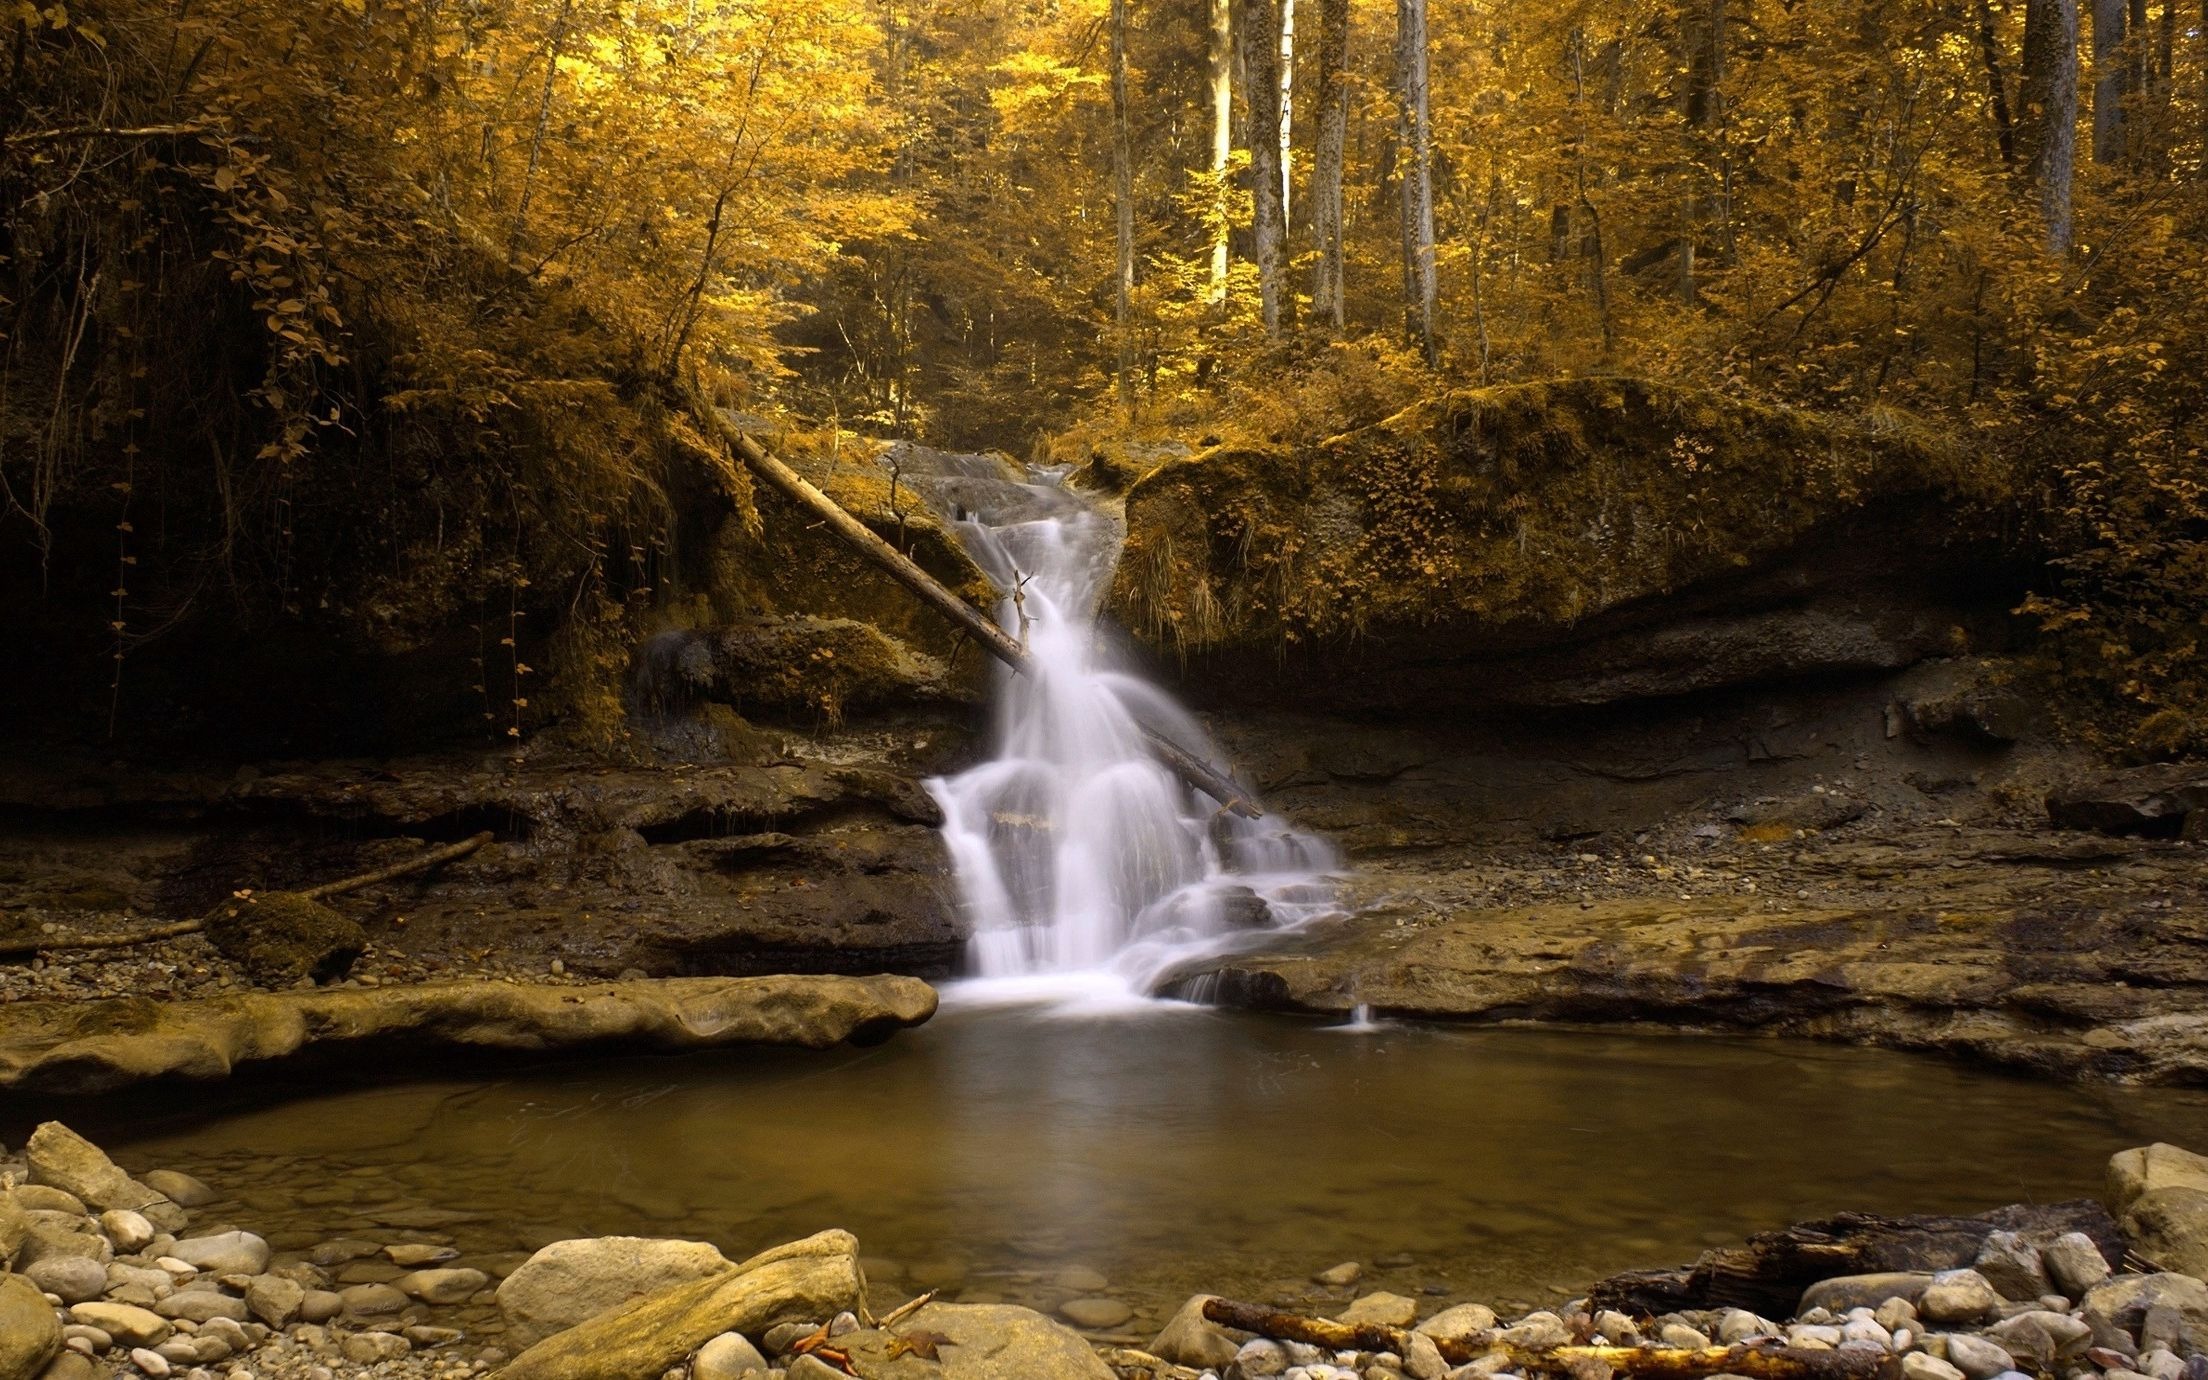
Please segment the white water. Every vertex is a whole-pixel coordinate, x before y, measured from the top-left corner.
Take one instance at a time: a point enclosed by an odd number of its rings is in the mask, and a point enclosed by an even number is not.
[[[922,453],[942,473],[913,480],[946,513],[966,548],[1007,594],[998,615],[1003,626],[1027,644],[1038,673],[1028,678],[1001,669],[992,757],[960,774],[927,783],[946,814],[943,831],[973,930],[966,967],[981,981],[960,992],[962,1000],[1053,1000],[1089,1009],[1144,1001],[1158,977],[1185,960],[1243,943],[1253,929],[1295,926],[1333,909],[1325,875],[1338,861],[1326,840],[1292,830],[1273,815],[1252,822],[1226,813],[1159,765],[1143,746],[1145,726],[1215,764],[1221,760],[1195,720],[1166,693],[1123,668],[1094,624],[1121,543],[1118,521],[1045,475],[1014,483],[985,460]]]

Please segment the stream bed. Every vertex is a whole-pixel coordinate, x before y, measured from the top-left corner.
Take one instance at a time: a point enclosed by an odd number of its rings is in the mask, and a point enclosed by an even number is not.
[[[1677,1263],[1712,1245],[1834,1210],[1963,1211],[2097,1194],[2107,1154],[2146,1141],[2208,1142],[2208,1093],[2041,1083],[1895,1052],[1766,1040],[1384,1025],[1364,1033],[1199,1008],[1160,1006],[1107,1018],[960,1004],[955,991],[944,1015],[873,1049],[735,1051],[276,1095],[188,1117],[107,1103],[68,1115],[128,1165],[197,1172],[227,1196],[199,1219],[230,1217],[290,1250],[339,1236],[455,1243],[469,1262],[501,1274],[542,1243],[577,1235],[663,1235],[715,1241],[732,1258],[833,1225],[858,1234],[878,1300],[940,1285],[958,1299],[1051,1306],[1075,1294],[1105,1292],[1136,1310],[1124,1332],[1145,1334],[1194,1291],[1290,1301],[1317,1293],[1308,1276],[1345,1259],[1367,1264],[1366,1288],[1497,1302],[1552,1302],[1617,1269]]]

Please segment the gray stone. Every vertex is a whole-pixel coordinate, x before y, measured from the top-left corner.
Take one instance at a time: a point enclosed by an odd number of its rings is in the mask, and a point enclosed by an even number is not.
[[[481,1270],[464,1268],[436,1268],[413,1271],[392,1281],[393,1287],[410,1296],[432,1304],[451,1305],[464,1302],[489,1284],[489,1276]]]
[[[154,1349],[138,1347],[129,1352],[131,1363],[152,1380],[165,1380],[171,1373],[171,1364],[167,1358]]]
[[[786,1380],[847,1380],[846,1373],[811,1355],[804,1355],[793,1358],[785,1372]]]
[[[253,1233],[236,1230],[209,1236],[179,1240],[167,1254],[201,1271],[218,1274],[259,1275],[267,1270],[272,1253],[266,1241]]]
[[[126,1254],[134,1253],[150,1245],[156,1234],[153,1224],[141,1213],[127,1209],[110,1209],[99,1214],[99,1225],[119,1252]]]
[[[1571,1337],[1570,1330],[1556,1314],[1546,1311],[1538,1311],[1527,1315],[1517,1323],[1501,1331],[1497,1336],[1508,1346],[1528,1350],[1544,1350],[1567,1344]]]
[[[1934,1275],[1917,1304],[1920,1316],[1930,1322],[1954,1324],[1981,1322],[1996,1316],[2000,1310],[2002,1300],[1998,1292],[1987,1279],[1972,1268],[1939,1272]]]
[[[1906,1298],[1894,1297],[1882,1301],[1873,1312],[1873,1319],[1892,1332],[1916,1322],[1918,1316],[1915,1304]]]
[[[108,1334],[116,1344],[128,1347],[150,1347],[166,1340],[175,1330],[172,1322],[146,1308],[109,1301],[95,1301],[75,1305],[68,1310],[71,1321],[100,1329]]]
[[[244,1301],[252,1315],[270,1328],[281,1329],[287,1327],[300,1316],[307,1292],[301,1285],[293,1280],[271,1274],[265,1274],[254,1277],[244,1291]]]
[[[2134,1199],[2120,1219],[2126,1235],[2137,1252],[2167,1269],[2198,1278],[2208,1276],[2208,1190],[2184,1186],[2168,1186],[2149,1189]]]
[[[27,1266],[22,1275],[44,1292],[56,1296],[65,1304],[76,1304],[97,1298],[107,1290],[108,1268],[95,1259],[81,1256],[52,1256]]]
[[[1902,1373],[1905,1380],[1965,1380],[1964,1373],[1951,1363],[1921,1351],[1909,1353],[1902,1358]]]
[[[1146,1348],[1150,1353],[1170,1362],[1197,1370],[1222,1368],[1234,1359],[1238,1346],[1228,1333],[1202,1316],[1202,1306],[1214,1295],[1196,1295],[1187,1300]]]
[[[1681,1323],[1664,1323],[1659,1329],[1658,1336],[1660,1342],[1668,1347],[1701,1349],[1711,1345],[1710,1338],[1700,1330]]]
[[[2171,1307],[2194,1337],[2208,1337],[2208,1284],[2190,1276],[2168,1273],[2115,1276],[2087,1291],[2080,1303],[2079,1315],[2098,1332],[2107,1326],[2135,1336],[2150,1309],[2158,1305]]]
[[[2070,1299],[2081,1300],[2087,1291],[2110,1276],[2111,1267],[2092,1238],[2081,1232],[2070,1232],[2039,1248],[2041,1258],[2054,1286]]]
[[[27,1269],[43,1260],[67,1257],[81,1258],[103,1263],[113,1256],[112,1244],[101,1234],[75,1229],[64,1221],[61,1214],[31,1213],[25,1215],[30,1224],[15,1258],[19,1268]]]
[[[1717,1339],[1727,1345],[1735,1345],[1759,1338],[1773,1336],[1777,1330],[1773,1325],[1753,1313],[1738,1308],[1725,1310],[1720,1317],[1717,1328]]]
[[[154,1224],[168,1230],[180,1229],[186,1219],[182,1209],[162,1194],[124,1173],[96,1146],[57,1121],[39,1125],[24,1148],[31,1182],[62,1189],[96,1210],[119,1208],[140,1212]]]
[[[2014,1368],[2014,1358],[1999,1345],[1974,1335],[1959,1333],[1949,1335],[1946,1348],[1948,1361],[1962,1371],[1969,1380],[1989,1380]]]
[[[19,1276],[0,1274],[0,1380],[32,1380],[63,1351],[64,1341],[62,1326],[37,1288]]]
[[[354,1317],[377,1317],[400,1313],[407,1307],[407,1296],[385,1283],[367,1283],[347,1287],[338,1291],[344,1314]]]
[[[1414,1299],[1398,1294],[1382,1291],[1364,1295],[1354,1300],[1336,1314],[1337,1321],[1351,1325],[1377,1324],[1392,1327],[1408,1327],[1417,1316],[1418,1306]]]
[[[344,1308],[344,1300],[341,1294],[331,1290],[309,1289],[304,1292],[300,1305],[298,1317],[301,1322],[312,1324],[324,1323],[339,1316]]]
[[[2034,1301],[2053,1288],[2038,1249],[2015,1232],[1997,1231],[1990,1234],[1976,1257],[1974,1267],[2005,1300]]]
[[[2137,1330],[2139,1343],[2142,1349],[2193,1350],[2194,1337],[2181,1312],[2169,1303],[2154,1303],[2145,1310]]]
[[[65,1343],[87,1354],[103,1354],[113,1346],[113,1338],[103,1330],[86,1324],[71,1322],[62,1328]]]
[[[731,1263],[710,1244],[675,1240],[616,1236],[559,1241],[540,1249],[501,1283],[496,1295],[512,1343],[524,1347],[644,1295],[727,1271]]]
[[[1934,1277],[1930,1274],[1915,1272],[1883,1272],[1835,1277],[1813,1283],[1804,1291],[1797,1312],[1805,1316],[1814,1309],[1822,1308],[1834,1313],[1842,1313],[1859,1306],[1876,1308],[1896,1297],[1917,1306]]]
[[[186,1319],[198,1325],[218,1316],[242,1323],[250,1316],[245,1299],[208,1289],[182,1289],[155,1304],[154,1311],[161,1316],[173,1319]]]
[[[711,1339],[697,1353],[692,1364],[692,1380],[742,1380],[750,1371],[765,1372],[768,1368],[767,1362],[754,1345],[740,1333],[728,1332]]]
[[[1827,1349],[1836,1348],[1844,1338],[1840,1327],[1830,1324],[1796,1323],[1787,1327],[1787,1336],[1792,1345],[1822,1347]]]
[[[2158,1189],[2181,1187],[2208,1192],[2208,1158],[2167,1143],[2155,1143],[2147,1146],[2121,1151],[2112,1156],[2107,1167],[2107,1208],[2120,1222],[2139,1198]]]
[[[1114,1374],[1079,1334],[1032,1310],[1004,1305],[965,1305],[932,1303],[917,1311],[901,1329],[909,1333],[915,1329],[936,1333],[948,1340],[939,1347],[941,1380],[1114,1380]],[[856,1335],[883,1338],[882,1333]],[[794,1366],[789,1380],[797,1380]]]
[[[364,1364],[371,1364],[399,1359],[411,1353],[411,1344],[402,1336],[390,1333],[364,1332],[347,1336],[341,1345],[341,1350],[346,1359]]]
[[[1433,1338],[1444,1340],[1461,1340],[1495,1328],[1497,1320],[1494,1310],[1482,1304],[1468,1303],[1454,1306],[1432,1316],[1417,1324],[1416,1331]]]
[[[1133,1309],[1120,1300],[1100,1296],[1070,1299],[1060,1304],[1057,1311],[1071,1323],[1088,1330],[1106,1330],[1124,1325],[1133,1317]]]
[[[1252,1340],[1241,1347],[1234,1358],[1235,1370],[1245,1380],[1259,1380],[1284,1375],[1289,1368],[1290,1359],[1285,1349],[1277,1342],[1263,1338]]]
[[[1364,1271],[1361,1263],[1351,1261],[1338,1264],[1312,1275],[1314,1282],[1332,1288],[1344,1288],[1356,1284],[1363,1276]]]
[[[212,1188],[192,1175],[175,1170],[157,1169],[144,1174],[142,1182],[148,1187],[162,1194],[183,1208],[196,1208],[215,1201],[217,1195]]]
[[[1431,1336],[1414,1332],[1408,1335],[1403,1353],[1403,1370],[1414,1380],[1441,1380],[1449,1368]]]

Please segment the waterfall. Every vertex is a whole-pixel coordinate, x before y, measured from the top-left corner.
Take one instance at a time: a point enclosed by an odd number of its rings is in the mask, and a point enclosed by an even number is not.
[[[906,450],[903,466],[1004,594],[998,620],[1031,651],[1033,677],[1000,669],[991,755],[968,770],[927,783],[944,812],[943,834],[973,931],[967,966],[980,979],[1020,979],[1145,995],[1156,978],[1183,959],[1229,946],[1254,929],[1296,925],[1333,909],[1325,875],[1339,860],[1326,840],[1290,829],[1276,816],[1244,820],[1189,789],[1145,750],[1145,727],[1208,760],[1219,760],[1198,722],[1167,693],[1126,668],[1096,626],[1096,614],[1122,544],[1116,515],[1064,487],[1062,471],[1013,476],[1001,461]]]

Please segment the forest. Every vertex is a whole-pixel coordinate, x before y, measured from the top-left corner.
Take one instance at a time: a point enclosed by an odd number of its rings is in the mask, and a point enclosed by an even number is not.
[[[698,399],[736,408],[807,454],[870,438],[1056,456],[1151,440],[1321,442],[1452,390],[1610,375],[1912,435],[1944,453],[2037,570],[2019,593],[2038,676],[2101,742],[2151,759],[2202,749],[2203,427],[2196,383],[2208,324],[2208,18],[2173,1],[1863,3],[1858,0],[1418,3],[1142,0],[1017,3],[633,4],[591,0],[18,3],[7,57],[0,521],[10,606],[54,657],[85,732],[158,714],[159,691],[133,709],[134,665],[294,639],[410,655],[473,627],[483,647],[525,645],[477,695],[494,733],[605,724],[592,704],[644,634],[689,619],[710,588],[695,503],[720,485]],[[1700,441],[1684,434],[1646,460],[1692,474]]]

